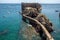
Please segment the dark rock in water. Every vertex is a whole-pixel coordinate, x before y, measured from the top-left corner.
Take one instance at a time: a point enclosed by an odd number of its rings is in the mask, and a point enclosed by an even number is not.
[[[50,21],[47,19],[47,17],[45,17],[45,15],[42,14],[39,14],[40,13],[39,11],[40,11],[41,5],[40,4],[30,4],[30,3],[26,3],[26,4],[25,3],[22,3],[22,14],[26,15],[27,16],[31,17],[31,18],[34,18],[39,21],[40,23],[42,23],[50,33],[51,33],[53,29],[52,29],[52,23],[50,23]],[[35,23],[35,21],[29,20],[29,24],[31,24],[32,26],[30,26],[29,25],[25,27],[23,26],[24,28],[22,28],[22,30],[20,30],[19,34],[21,34],[23,39],[22,40],[25,40],[26,39],[26,40],[41,40],[41,38],[39,38],[43,36],[43,32],[42,29],[39,27],[40,26]],[[26,22],[26,18],[22,15],[22,18],[24,22]],[[47,38],[44,36],[44,38],[43,38],[45,40]],[[55,11],[58,12],[58,10]],[[28,16],[27,13],[28,13]],[[32,27],[32,26],[34,26]],[[36,28],[34,29],[34,28]],[[26,24],[27,25],[27,24]],[[40,34],[41,34],[41,35]],[[39,36],[40,35],[40,36]],[[45,39],[44,38],[45,38]],[[20,40],[21,40],[21,39]]]
[[[3,14],[3,18],[6,18],[5,14],[4,16]]]
[[[55,10],[55,12],[60,12],[57,10]]]
[[[5,31],[1,31],[0,34],[1,35],[7,34],[8,32],[8,30],[3,30]]]
[[[59,14],[59,19],[60,17],[60,12]]]

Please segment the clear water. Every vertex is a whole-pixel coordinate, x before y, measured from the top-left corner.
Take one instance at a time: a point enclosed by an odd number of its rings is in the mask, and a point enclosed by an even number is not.
[[[55,40],[60,40],[60,20],[59,16],[60,8],[60,4],[46,4],[42,5],[43,10],[42,8],[42,13],[46,15],[48,19],[49,17],[50,20],[53,24],[54,30],[55,30],[53,34]],[[56,12],[57,9],[59,12]]]
[[[0,33],[5,30],[6,30],[8,31],[4,34],[0,34],[0,40],[18,40],[19,35],[19,31],[22,27],[23,24],[21,19],[22,17],[19,13],[20,10],[21,12],[21,5],[19,4],[0,4]],[[60,22],[59,17],[60,8],[60,4],[42,4],[42,9],[43,7],[42,12],[42,13],[46,15],[50,20],[53,24],[55,32],[53,34],[54,39],[56,40],[60,40],[60,24],[59,26]],[[55,10],[59,10],[59,12],[55,12]]]

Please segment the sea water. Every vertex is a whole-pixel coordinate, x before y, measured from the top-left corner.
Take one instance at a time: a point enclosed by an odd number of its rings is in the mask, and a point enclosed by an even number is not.
[[[22,21],[22,17],[20,12],[21,10],[21,5],[19,4],[0,4],[0,40],[18,40],[19,36],[19,32],[21,29],[23,24]],[[60,8],[60,4],[42,4],[42,12],[45,16],[46,14],[46,16],[53,24],[54,32],[52,34],[55,40],[60,40],[60,20],[59,16]],[[3,33],[2,32],[6,31],[7,32]],[[56,12],[57,9],[59,12]],[[2,34],[1,35],[1,33],[2,33]],[[21,34],[20,33],[20,35],[21,35]]]

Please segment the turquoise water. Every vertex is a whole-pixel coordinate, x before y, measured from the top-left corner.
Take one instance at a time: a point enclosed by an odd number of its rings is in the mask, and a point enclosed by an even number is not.
[[[8,30],[8,32],[4,34],[0,35],[0,40],[17,40],[18,38],[18,33],[20,29],[21,19],[21,15],[19,15],[20,7],[20,5],[16,4],[0,4],[0,30],[1,32],[5,30]]]
[[[42,12],[42,13],[46,15],[50,20],[53,24],[53,27],[55,31],[54,32],[52,35],[53,35],[55,40],[60,40],[60,20],[59,16],[60,8],[60,4],[45,4],[47,5],[42,5],[42,9],[43,7]],[[59,12],[54,12],[57,10],[59,10]]]
[[[4,30],[7,31],[5,34],[0,34],[0,40],[18,40],[19,36],[19,31],[22,27],[22,23],[23,24],[21,19],[22,17],[19,13],[20,10],[21,12],[21,5],[19,4],[0,4],[0,33],[4,31]],[[43,10],[42,8],[42,13],[46,15],[50,20],[53,24],[55,32],[53,34],[54,39],[56,40],[60,40],[60,24],[59,26],[60,22],[59,17],[59,12],[55,12],[55,10],[59,10],[60,12],[60,4],[43,4],[42,6]]]

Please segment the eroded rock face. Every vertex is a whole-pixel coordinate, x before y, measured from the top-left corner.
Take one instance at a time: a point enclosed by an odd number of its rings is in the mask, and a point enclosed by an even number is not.
[[[38,12],[41,11],[42,7],[41,9],[42,6],[38,3],[23,3],[21,4],[22,8],[22,12],[23,11],[25,7],[29,7],[36,8]]]
[[[36,32],[34,28],[35,27],[31,27],[33,26],[27,24],[27,26],[23,27],[20,31],[19,33],[21,37],[21,38],[18,39],[20,40],[40,40],[40,38],[39,33]]]

